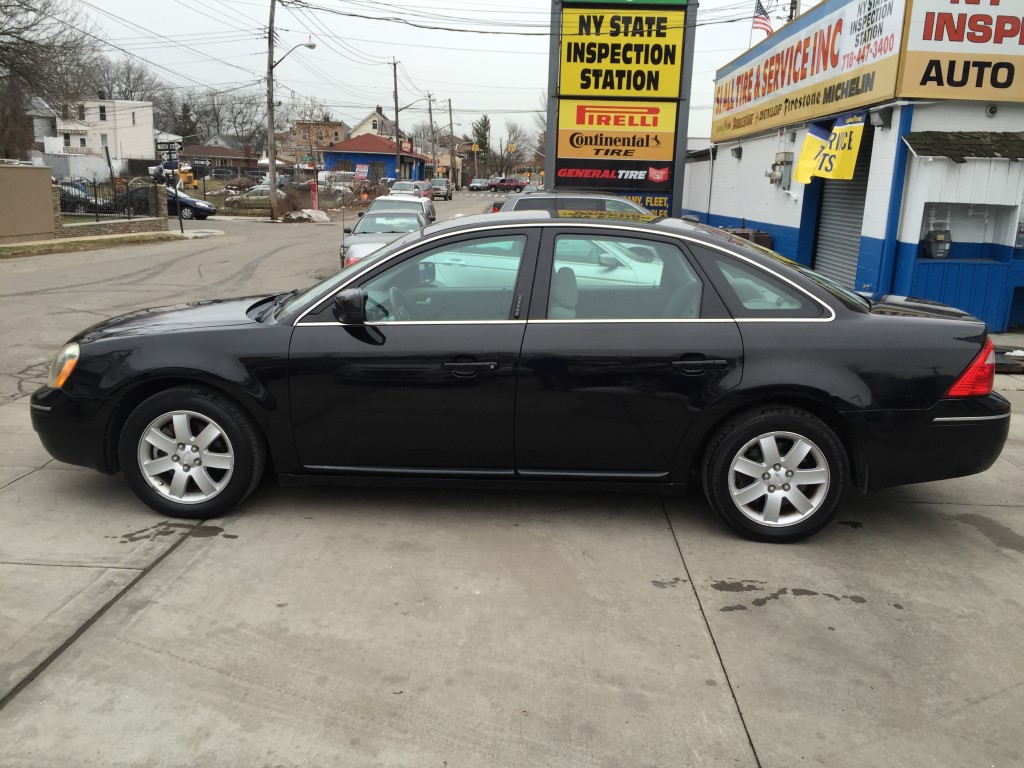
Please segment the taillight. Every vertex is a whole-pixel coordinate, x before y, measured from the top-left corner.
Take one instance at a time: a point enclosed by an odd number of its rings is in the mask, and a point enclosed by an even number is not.
[[[994,346],[987,336],[982,350],[947,392],[945,397],[971,397],[990,395],[993,389],[995,369],[995,355]]]
[[[496,202],[491,205],[493,206],[492,207],[491,212],[494,213],[494,212],[498,212],[502,209],[503,202]]]
[[[351,265],[358,262],[361,257],[350,257],[346,256],[343,261],[343,268]]]

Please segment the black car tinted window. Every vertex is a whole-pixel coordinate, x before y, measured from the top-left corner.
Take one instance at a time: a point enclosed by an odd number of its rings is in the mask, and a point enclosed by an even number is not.
[[[711,274],[731,314],[737,318],[816,318],[822,315],[822,307],[806,295],[757,266],[709,248],[690,245],[698,260]]]
[[[514,210],[518,211],[527,210],[555,210],[555,198],[545,198],[523,197],[515,202],[514,206]]]
[[[624,237],[561,235],[556,237],[548,306],[548,319],[694,319],[699,317],[703,293],[703,283],[678,247],[667,243]]]

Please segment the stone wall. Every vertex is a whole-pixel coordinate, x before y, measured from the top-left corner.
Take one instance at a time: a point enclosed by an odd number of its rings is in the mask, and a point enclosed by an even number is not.
[[[106,219],[96,222],[64,224],[60,209],[60,185],[52,185],[51,192],[53,219],[53,237],[57,238],[120,234],[129,234],[149,232],[168,232],[168,221],[165,188],[161,185],[152,185],[150,189],[151,197],[151,209],[155,211],[155,216],[137,217],[130,219]]]

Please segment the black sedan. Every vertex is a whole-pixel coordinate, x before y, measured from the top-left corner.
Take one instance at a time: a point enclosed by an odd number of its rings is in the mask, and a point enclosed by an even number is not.
[[[247,497],[268,465],[287,483],[404,485],[414,483],[674,491],[699,482],[716,513],[742,535],[759,540],[790,541],[808,536],[829,523],[849,489],[868,490],[979,473],[995,462],[1008,435],[1010,404],[993,390],[994,356],[983,322],[950,307],[889,296],[871,302],[790,261],[738,239],[677,220],[593,218],[585,214],[533,212],[465,217],[410,233],[306,291],[143,311],[107,321],[80,333],[57,353],[48,383],[31,398],[32,421],[47,450],[58,460],[124,475],[141,500],[165,515],[204,518],[222,514]]]
[[[206,201],[193,198],[182,191],[168,188],[166,192],[168,216],[177,216],[179,204],[181,209],[181,218],[202,220],[217,213],[215,206]]]

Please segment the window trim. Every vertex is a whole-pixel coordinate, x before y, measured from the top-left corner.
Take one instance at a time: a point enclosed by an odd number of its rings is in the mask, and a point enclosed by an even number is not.
[[[664,238],[678,241],[684,245],[692,243],[719,251],[729,257],[739,259],[781,280],[823,307],[828,314],[819,318],[779,318],[726,319],[727,322],[748,323],[813,323],[832,322],[837,316],[832,306],[802,286],[772,269],[757,262],[744,254],[735,253],[722,246],[683,233],[655,230],[645,228],[620,226],[613,223],[602,223],[602,229]],[[339,285],[299,313],[291,323],[293,327],[301,325],[319,325],[314,322],[303,324],[302,320],[308,315],[318,310],[326,303],[333,300],[337,293],[348,287],[374,269],[379,268],[421,247],[452,235],[450,231],[442,231],[407,246],[353,274],[350,279]],[[582,222],[559,221],[529,223],[517,222],[498,227],[490,224],[460,231],[460,236],[481,232],[494,232],[506,230],[518,230],[523,232],[540,231],[539,237],[550,230],[588,229],[593,225]],[[531,314],[537,289],[535,283],[526,290],[523,312],[527,322],[592,322],[588,320],[556,320],[548,321],[544,318],[533,318]],[[535,274],[540,260],[539,242],[534,252],[537,256],[532,263]],[[703,319],[696,320],[690,319],[675,322],[709,322]],[[327,324],[341,326],[340,322]],[[662,319],[652,322],[667,322]]]

